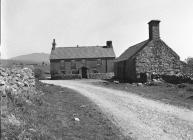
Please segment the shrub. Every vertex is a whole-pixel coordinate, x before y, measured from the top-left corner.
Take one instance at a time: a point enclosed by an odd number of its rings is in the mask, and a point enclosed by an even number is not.
[[[41,78],[41,80],[45,79],[43,70],[40,68],[36,68],[34,69],[34,73],[35,79],[36,77],[39,81]]]

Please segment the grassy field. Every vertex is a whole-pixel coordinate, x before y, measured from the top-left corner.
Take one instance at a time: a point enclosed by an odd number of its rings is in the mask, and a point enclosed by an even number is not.
[[[97,84],[110,88],[127,91],[144,97],[163,102],[168,104],[172,104],[172,105],[184,107],[193,110],[193,84],[178,84],[178,85],[166,83],[161,83],[157,85],[148,86],[144,85],[141,85],[137,86],[137,84],[121,83],[117,83],[106,81],[104,82],[98,82]]]

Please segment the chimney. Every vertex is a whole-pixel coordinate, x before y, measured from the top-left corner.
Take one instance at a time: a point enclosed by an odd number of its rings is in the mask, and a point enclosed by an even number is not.
[[[113,41],[106,41],[106,47],[108,48],[112,48],[113,47],[112,42]]]
[[[52,45],[52,50],[55,50],[56,43],[54,38],[53,40]]]
[[[160,38],[159,27],[159,25],[160,21],[158,20],[152,20],[148,23],[149,25],[149,40],[156,40]]]

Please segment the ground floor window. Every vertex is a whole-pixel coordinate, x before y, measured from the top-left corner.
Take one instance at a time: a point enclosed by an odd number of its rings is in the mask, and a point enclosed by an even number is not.
[[[77,69],[73,69],[72,72],[72,74],[79,74],[79,70]]]
[[[66,74],[66,71],[61,71],[62,74]]]
[[[77,61],[73,60],[71,62],[71,69],[76,69],[76,62]]]
[[[101,65],[102,64],[102,60],[101,59],[97,59],[97,65]]]
[[[60,69],[64,71],[65,69],[65,62],[66,61],[62,60],[60,62]]]
[[[99,72],[95,69],[93,69],[92,71],[93,73],[97,73]]]

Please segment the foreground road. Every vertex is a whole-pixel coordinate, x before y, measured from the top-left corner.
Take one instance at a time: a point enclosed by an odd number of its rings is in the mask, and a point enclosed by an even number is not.
[[[92,85],[83,81],[79,80],[75,81],[71,80],[45,80],[41,82],[51,84],[58,85],[72,89],[87,97],[99,106],[104,113],[108,116],[110,120],[116,124],[121,130],[125,136],[130,136],[135,139],[144,140],[193,140],[193,111],[165,104],[155,101],[144,98],[131,93]]]

